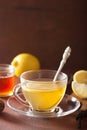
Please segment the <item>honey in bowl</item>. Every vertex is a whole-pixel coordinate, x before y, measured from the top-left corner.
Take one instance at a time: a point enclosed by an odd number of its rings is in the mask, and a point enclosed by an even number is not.
[[[14,84],[14,67],[10,65],[6,64],[0,64],[0,97],[4,97],[9,96],[13,94]]]

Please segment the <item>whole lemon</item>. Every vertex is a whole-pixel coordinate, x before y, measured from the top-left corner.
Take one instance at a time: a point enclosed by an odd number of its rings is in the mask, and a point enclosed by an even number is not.
[[[21,53],[19,54],[15,57],[13,59],[11,63],[11,65],[13,65],[15,69],[15,75],[19,77],[21,74],[22,73],[25,71],[36,69],[40,69],[40,63],[37,57],[31,54],[27,53]]]

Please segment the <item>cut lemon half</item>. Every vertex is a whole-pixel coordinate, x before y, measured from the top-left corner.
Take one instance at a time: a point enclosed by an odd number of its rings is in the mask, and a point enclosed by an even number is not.
[[[72,89],[73,91],[78,97],[86,99],[87,97],[87,84],[82,84],[75,82],[77,81],[72,81]]]
[[[79,83],[87,84],[87,70],[80,70],[76,72],[73,77],[73,80]]]

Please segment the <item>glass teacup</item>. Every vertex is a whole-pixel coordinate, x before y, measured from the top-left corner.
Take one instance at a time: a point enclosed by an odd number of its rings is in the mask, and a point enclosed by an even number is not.
[[[56,71],[54,70],[30,70],[32,71],[27,71],[22,73],[20,77],[20,79],[21,83],[19,88],[17,87],[15,87],[14,92],[14,94],[18,100],[25,104],[29,104],[30,108],[31,106],[32,111],[44,112],[48,113],[46,112],[53,112],[59,103],[60,103],[64,96],[67,86],[67,79],[68,79],[66,74],[61,72],[58,77],[56,81],[53,81],[54,75],[55,77]],[[18,95],[20,87],[22,90],[22,92],[26,100],[26,102],[24,102]]]

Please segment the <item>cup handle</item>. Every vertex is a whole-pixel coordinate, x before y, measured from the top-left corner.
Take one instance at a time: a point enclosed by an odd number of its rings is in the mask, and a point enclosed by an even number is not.
[[[21,83],[20,83],[18,84],[14,87],[14,89],[13,94],[18,101],[25,105],[29,106],[29,105],[25,99],[24,101],[20,95],[22,94],[21,89]]]

